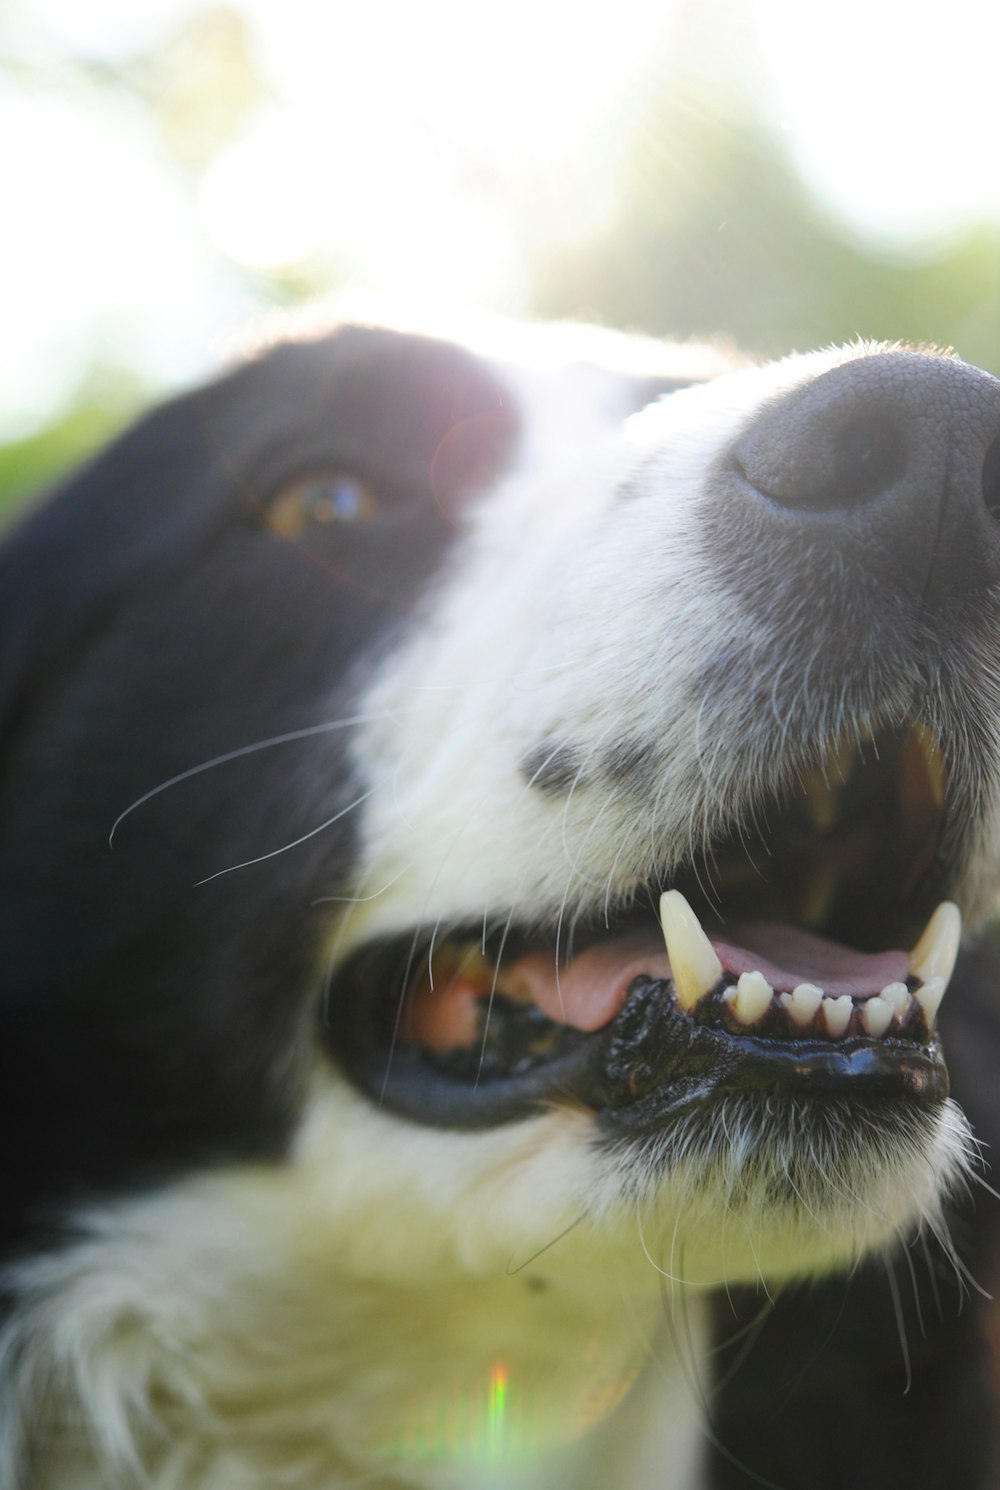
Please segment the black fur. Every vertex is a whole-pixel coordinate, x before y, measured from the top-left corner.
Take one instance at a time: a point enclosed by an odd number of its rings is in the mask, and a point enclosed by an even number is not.
[[[90,465],[13,535],[0,556],[3,771],[0,777],[0,965],[4,1035],[0,1048],[2,1239],[8,1245],[75,1197],[141,1183],[187,1166],[280,1153],[299,1101],[294,1047],[322,989],[321,946],[328,911],[313,902],[334,892],[350,853],[351,815],[286,859],[280,876],[265,865],[197,883],[309,832],[351,800],[342,764],[344,730],[315,734],[192,777],[138,807],[108,840],[116,818],[146,791],[215,756],[350,712],[349,675],[407,615],[453,537],[461,498],[505,461],[516,437],[516,415],[483,365],[457,347],[350,327],[329,338],[284,347],[152,414]],[[292,541],[269,528],[269,504],[298,475],[325,471],[354,473],[371,484],[379,509],[364,526],[315,525]]]

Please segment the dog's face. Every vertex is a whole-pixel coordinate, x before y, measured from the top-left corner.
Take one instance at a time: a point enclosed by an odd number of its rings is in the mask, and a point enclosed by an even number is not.
[[[499,355],[390,331],[348,326],[320,340],[279,347],[220,383],[151,416],[27,523],[5,552],[3,964],[7,972],[9,1134],[13,1239],[55,1215],[143,1187],[130,1216],[181,1246],[241,1195],[269,1254],[368,1289],[463,1290],[474,1337],[477,1279],[489,1285],[548,1248],[577,1309],[618,1307],[623,1287],[655,1290],[656,1268],[697,1285],[828,1270],[937,1218],[968,1147],[937,1032],[937,1009],[955,964],[960,918],[984,919],[1000,872],[1000,383],[948,357],[872,345],[728,370],[691,348],[652,353],[596,338],[567,363],[540,336]],[[355,1370],[379,1387],[380,1352],[365,1346]]]

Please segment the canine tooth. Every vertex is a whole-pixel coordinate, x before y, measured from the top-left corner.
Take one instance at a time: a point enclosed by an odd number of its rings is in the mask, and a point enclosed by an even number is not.
[[[723,968],[710,942],[691,907],[680,892],[671,890],[663,893],[660,900],[660,920],[678,1001],[682,1008],[689,1011],[722,980]]]
[[[824,997],[822,1005],[822,1011],[828,1033],[835,1037],[843,1034],[847,1028],[853,1009],[853,1001],[850,995],[845,994],[837,998]]]
[[[877,996],[865,1001],[861,1007],[861,1021],[866,1033],[872,1037],[877,1038],[884,1034],[892,1022],[894,1011],[892,1004]]]
[[[881,992],[879,998],[890,1006],[895,1018],[902,1019],[909,1007],[910,1001],[910,994],[905,984],[901,982],[891,982]]]
[[[743,972],[738,981],[735,999],[732,1006],[736,1018],[743,1026],[750,1026],[758,1022],[770,1007],[773,993],[771,986],[759,971]]]
[[[947,984],[943,977],[937,976],[926,980],[914,995],[924,1014],[928,1030],[933,1028],[937,1013],[946,990]]]
[[[932,797],[936,806],[943,806],[945,795],[945,773],[944,764],[940,748],[930,733],[924,726],[918,724],[913,726],[912,732],[921,754],[923,760]]]
[[[954,968],[961,936],[961,913],[954,903],[945,901],[938,905],[930,918],[924,931],[909,957],[910,972],[925,984],[939,976],[946,987]]]
[[[823,991],[819,986],[808,983],[803,983],[796,986],[792,992],[781,994],[781,1002],[795,1024],[803,1027],[810,1023],[823,1000]]]

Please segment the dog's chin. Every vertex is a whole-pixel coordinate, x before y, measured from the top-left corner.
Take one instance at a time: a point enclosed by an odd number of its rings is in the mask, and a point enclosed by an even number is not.
[[[648,1260],[670,1276],[694,1278],[701,1283],[781,1281],[824,1274],[856,1264],[861,1258],[890,1250],[922,1229],[949,1245],[941,1208],[944,1198],[963,1182],[972,1145],[965,1117],[953,1102],[920,1108],[903,1100],[879,1102],[804,1099],[768,1100],[756,1093],[723,1098],[687,1121],[675,1123],[638,1149],[632,1144],[613,1149],[642,1224]]]
[[[355,1177],[374,1217],[390,1211],[400,1224],[366,1231],[345,1230],[339,1244],[370,1277],[436,1277],[443,1267],[456,1276],[534,1275],[585,1278],[591,1299],[606,1286],[615,1295],[623,1282],[655,1295],[665,1278],[706,1288],[820,1276],[890,1249],[922,1228],[949,1246],[941,1205],[967,1175],[973,1143],[962,1111],[951,1100],[929,1107],[901,1101],[859,1105],[847,1099],[770,1101],[755,1094],[732,1094],[679,1116],[645,1136],[608,1135],[602,1118],[577,1104],[559,1103],[520,1121],[472,1131],[419,1126],[338,1081],[325,1081],[298,1149],[318,1204],[327,1187],[323,1175],[336,1175],[325,1226],[339,1230],[344,1174]]]

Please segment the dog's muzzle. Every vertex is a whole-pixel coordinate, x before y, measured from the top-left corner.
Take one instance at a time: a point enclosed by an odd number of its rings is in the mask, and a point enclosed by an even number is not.
[[[738,604],[770,639],[767,649],[707,660],[698,684],[757,732],[770,728],[772,774],[763,793],[744,785],[745,804],[683,864],[669,864],[602,916],[574,919],[571,951],[557,927],[458,925],[443,937],[431,927],[361,947],[338,972],[331,989],[329,1039],[336,1057],[367,1093],[423,1122],[484,1127],[556,1101],[584,1102],[617,1126],[648,1131],[679,1110],[735,1092],[822,1100],[833,1095],[936,1106],[946,1099],[949,1085],[935,1019],[958,953],[967,866],[985,812],[995,809],[990,723],[978,678],[1000,633],[1000,382],[949,358],[913,352],[888,352],[846,361],[765,405],[717,458],[706,493],[698,540],[719,579],[720,604]]]

